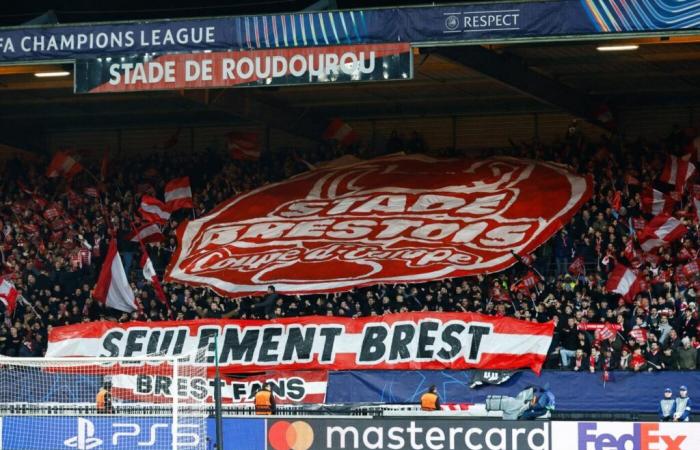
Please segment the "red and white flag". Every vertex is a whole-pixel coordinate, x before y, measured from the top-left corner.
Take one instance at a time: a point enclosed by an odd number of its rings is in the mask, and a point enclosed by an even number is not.
[[[142,273],[144,277],[153,287],[155,294],[159,301],[165,305],[170,309],[169,305],[161,284],[148,253],[142,247],[142,254],[141,261]]]
[[[449,313],[417,312],[357,318],[314,316],[274,319],[269,321],[230,320],[136,322],[117,323],[104,320],[53,328],[48,339],[47,357],[76,356],[99,356],[107,348],[115,349],[117,356],[147,354],[147,342],[160,339],[159,351],[165,355],[193,353],[202,346],[201,337],[205,329],[222,329],[221,343],[240,342],[245,335],[248,352],[223,351],[219,363],[222,373],[236,374],[277,370],[461,370],[469,369],[510,370],[529,368],[539,374],[546,359],[554,331],[554,323],[537,323],[505,317],[496,317],[472,313]],[[405,351],[400,355],[392,354],[391,337],[378,336],[377,330],[398,327],[417,338],[405,343]],[[465,335],[476,326],[488,331],[478,346],[456,339],[453,335]],[[438,326],[432,346],[419,344],[417,336],[426,329],[426,320]],[[322,329],[338,330],[333,339],[325,339]],[[369,341],[378,343],[372,355],[366,355]],[[452,358],[441,358],[446,348],[451,348]],[[144,343],[140,348],[130,348],[127,343]],[[173,334],[170,342],[163,341],[162,336]],[[204,358],[210,368],[215,364]],[[279,339],[267,339],[272,333]]]
[[[98,198],[99,196],[99,190],[95,187],[86,187],[84,190],[85,195],[86,195],[93,198]]]
[[[156,223],[152,223],[144,226],[140,228],[136,229],[129,234],[127,238],[132,242],[153,243],[158,242],[162,242],[165,238],[161,231],[160,227]]]
[[[109,245],[106,257],[104,261],[97,283],[94,288],[93,297],[107,306],[125,312],[134,312],[137,308],[134,294],[129,284],[123,265],[122,261],[117,250],[116,240],[112,239]]]
[[[336,140],[343,146],[347,146],[352,144],[359,140],[359,135],[346,123],[340,119],[336,118],[336,119],[331,120],[323,135],[323,139],[330,140]]]
[[[71,155],[64,152],[57,152],[54,156],[47,170],[46,175],[47,177],[52,178],[63,176],[70,179],[84,169]]]
[[[642,211],[647,214],[657,215],[663,213],[672,213],[676,203],[674,199],[669,195],[655,189],[649,186],[642,191],[641,202]]]
[[[693,278],[696,275],[700,272],[700,268],[699,268],[697,260],[694,260],[682,266],[682,272],[685,277],[689,279]]]
[[[3,279],[0,285],[0,300],[5,306],[6,316],[13,316],[16,306],[18,298],[18,292],[14,285],[6,279]]]
[[[606,323],[604,327],[600,329],[599,334],[600,339],[604,340],[608,340],[616,335],[616,332],[611,323]]]
[[[636,341],[641,344],[646,344],[648,335],[648,330],[640,327],[636,327],[629,332],[629,336],[633,338]]]
[[[613,270],[610,274],[606,286],[608,291],[620,294],[627,302],[631,302],[634,298],[641,290],[641,284],[642,278],[637,275],[633,270],[621,264],[616,264]]]
[[[43,216],[46,220],[51,221],[52,221],[60,216],[60,212],[57,206],[56,207],[55,204],[44,210]]]
[[[516,291],[524,292],[529,294],[532,290],[536,288],[537,282],[539,281],[539,277],[532,271],[528,271],[528,273],[517,283],[513,286],[512,290],[518,292]]]
[[[192,194],[189,177],[184,177],[171,180],[166,184],[164,196],[167,209],[173,212],[180,209],[193,208],[193,203]]]
[[[227,136],[227,145],[232,158],[238,160],[258,160],[261,155],[261,148],[259,140],[259,133],[253,132],[230,132]]]
[[[581,256],[577,256],[573,261],[568,268],[568,272],[572,274],[573,275],[578,276],[583,273],[585,273],[585,267],[584,258]]]
[[[644,252],[649,252],[659,247],[665,246],[684,236],[688,230],[679,220],[667,214],[660,214],[652,219],[645,227],[645,228],[636,234],[641,247]]]
[[[660,181],[675,186],[677,191],[681,192],[684,191],[687,182],[695,172],[695,166],[688,161],[685,161],[673,155],[668,155],[665,165],[660,177]]]
[[[147,221],[159,224],[165,224],[169,219],[171,214],[166,205],[156,198],[148,195],[142,196],[139,211],[140,215]]]

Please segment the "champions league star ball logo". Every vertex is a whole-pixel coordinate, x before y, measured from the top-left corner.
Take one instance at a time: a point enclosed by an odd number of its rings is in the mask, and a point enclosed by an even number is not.
[[[345,165],[327,165],[239,196],[221,205],[209,215],[187,223],[177,231],[180,244],[166,276],[166,280],[211,287],[223,295],[234,297],[264,292],[269,284],[286,293],[308,293],[342,291],[359,286],[380,283],[417,282],[500,271],[516,263],[512,253],[529,254],[561,228],[591,195],[592,182],[557,164],[503,157],[476,160],[462,159],[436,159],[421,155],[394,155],[366,161],[346,161]]]
[[[449,15],[445,20],[445,25],[448,30],[453,31],[457,29],[459,25],[459,21],[460,22],[458,17],[454,15]]]

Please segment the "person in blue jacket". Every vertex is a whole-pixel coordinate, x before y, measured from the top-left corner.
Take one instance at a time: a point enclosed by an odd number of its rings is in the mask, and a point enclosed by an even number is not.
[[[673,421],[675,410],[676,401],[673,397],[673,394],[671,388],[666,388],[664,392],[664,397],[660,400],[659,405],[658,412],[660,420],[666,422]]]
[[[521,420],[534,420],[550,411],[554,410],[555,406],[555,396],[549,389],[549,385],[547,384],[542,388],[536,387],[529,407],[520,417]]]
[[[688,391],[686,385],[681,385],[679,391],[679,396],[675,400],[675,411],[673,416],[673,420],[677,422],[686,422],[690,420],[691,404],[691,400],[688,395]]]

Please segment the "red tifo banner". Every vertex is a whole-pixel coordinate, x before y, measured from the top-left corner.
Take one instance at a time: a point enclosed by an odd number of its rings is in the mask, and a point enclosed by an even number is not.
[[[365,161],[346,161],[339,167],[331,163],[279,183],[268,185],[223,203],[207,216],[182,224],[178,231],[179,244],[166,273],[166,281],[209,287],[222,295],[233,297],[264,293],[271,283],[282,293],[321,293],[341,291],[377,283],[418,282],[501,271],[517,262],[510,251],[523,255],[530,254],[561,228],[590,197],[593,182],[557,164],[504,157],[477,160],[463,159],[436,159],[421,155],[393,155]]]
[[[211,367],[215,363],[214,343],[218,334],[219,362],[225,374],[269,370],[317,370],[428,369],[505,369],[530,368],[537,373],[541,370],[553,335],[553,323],[540,324],[508,318],[500,318],[472,313],[405,313],[354,319],[319,316],[264,321],[254,320],[223,320],[211,319],[194,321],[109,323],[96,322],[53,328],[50,333],[46,357],[129,357],[157,353],[167,355],[192,355],[190,364]]]

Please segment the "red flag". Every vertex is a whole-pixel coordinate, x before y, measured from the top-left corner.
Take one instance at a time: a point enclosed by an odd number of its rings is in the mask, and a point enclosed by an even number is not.
[[[696,212],[696,216],[699,221],[700,221],[700,194],[694,194],[693,197],[693,206]]]
[[[568,268],[568,272],[572,274],[573,275],[578,276],[583,273],[585,272],[585,267],[584,260],[582,256],[577,256],[573,261]]]
[[[608,323],[606,323],[604,327],[600,330],[599,336],[602,340],[606,340],[610,339],[615,336],[616,332],[615,328],[613,328],[612,324]]]
[[[52,178],[63,176],[70,179],[84,169],[73,157],[64,152],[57,152],[54,156],[47,170],[46,175],[47,177]]]
[[[641,230],[646,226],[646,222],[643,218],[639,217],[634,217],[636,218],[632,218],[632,225],[635,230]]]
[[[99,196],[99,190],[95,187],[86,187],[84,190],[85,195],[95,198],[98,198]]]
[[[15,311],[18,297],[18,291],[12,283],[5,279],[3,279],[0,285],[0,300],[5,306],[6,316],[13,316]]]
[[[512,291],[518,291],[525,292],[529,294],[536,286],[539,278],[534,272],[528,270],[528,273],[517,283],[513,286]]]
[[[165,204],[156,198],[146,195],[142,196],[139,212],[142,217],[149,222],[160,224],[165,224],[171,216],[170,212]]]
[[[166,184],[164,196],[166,205],[169,211],[173,212],[179,209],[190,208],[194,208],[190,184],[189,177],[183,177],[172,180]]]
[[[33,223],[24,223],[23,227],[26,232],[30,234],[37,234],[39,231],[39,226]]]
[[[259,134],[254,132],[230,132],[227,136],[227,144],[232,158],[238,160],[258,160],[261,155],[261,148],[259,140]]]
[[[612,209],[615,211],[619,211],[621,207],[621,192],[619,191],[615,191],[612,202]]]
[[[68,200],[71,205],[75,206],[80,205],[83,203],[83,199],[76,192],[71,189],[68,189],[67,192]]]
[[[691,262],[682,266],[682,271],[685,277],[689,279],[692,278],[700,272],[700,268],[699,268],[697,260],[693,261],[691,261]]]
[[[637,233],[638,240],[643,251],[648,252],[660,247],[665,246],[684,236],[688,230],[680,221],[667,214],[660,214],[652,219],[643,230]]]
[[[53,205],[48,208],[44,210],[43,216],[46,220],[51,221],[59,217],[60,213],[59,209],[54,205]]]
[[[640,283],[642,279],[631,269],[623,265],[618,263],[610,274],[606,286],[606,290],[620,294],[626,302],[631,303],[635,296],[641,291],[641,287]]]
[[[692,163],[683,160],[673,155],[668,155],[665,165],[660,177],[660,181],[675,186],[677,192],[683,192],[687,182],[695,172],[695,167]]]
[[[121,259],[117,250],[116,240],[112,239],[109,245],[107,254],[104,261],[97,283],[94,288],[93,297],[107,306],[125,312],[134,312],[137,308],[134,295],[127,278]]]
[[[161,284],[155,271],[150,258],[144,248],[142,248],[142,254],[141,261],[142,273],[144,277],[152,286],[154,290],[156,297],[166,306],[170,312],[170,306],[168,302],[164,292]]]
[[[140,228],[135,230],[126,237],[132,242],[141,242],[145,243],[156,242],[162,242],[165,238],[161,231],[159,225],[151,223],[144,226]]]
[[[647,214],[657,215],[663,213],[672,213],[676,203],[672,197],[657,190],[647,186],[642,193],[642,210]]]
[[[33,195],[32,198],[35,204],[41,209],[45,209],[48,204],[48,201],[41,197],[37,195]]]
[[[358,141],[360,136],[346,123],[340,119],[336,118],[336,119],[331,120],[322,137],[327,140],[335,140],[339,142],[341,146],[348,146]]]
[[[633,338],[637,341],[642,344],[646,344],[647,340],[648,333],[646,329],[635,326],[636,327],[629,332],[629,336]]]

